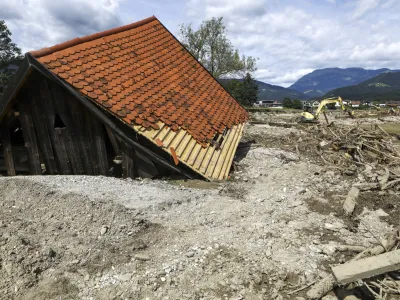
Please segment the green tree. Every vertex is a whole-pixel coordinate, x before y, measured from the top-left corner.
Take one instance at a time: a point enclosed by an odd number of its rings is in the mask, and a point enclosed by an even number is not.
[[[297,109],[302,109],[303,106],[300,100],[298,99],[296,99],[292,101],[292,108]]]
[[[210,20],[203,21],[198,30],[194,30],[191,24],[184,24],[180,25],[180,39],[182,43],[203,66],[208,69],[211,74],[216,78],[227,77],[243,77],[248,72],[252,72],[256,70],[256,59],[250,56],[240,56],[239,52],[232,44],[226,36],[227,30],[223,23],[223,17],[213,18]]]
[[[244,106],[249,106],[256,102],[258,98],[258,86],[252,77],[248,72],[242,80],[233,79],[227,80],[222,82],[224,86],[236,100]]]
[[[12,68],[12,66],[18,66],[22,59],[21,51],[11,40],[11,32],[7,27],[4,20],[0,20],[0,98],[1,98],[10,78],[15,72],[15,68]]]
[[[258,97],[258,92],[259,92],[257,83],[255,82],[250,73],[246,73],[246,74],[242,82],[241,97],[241,103],[244,105],[252,105],[257,101]]]
[[[290,99],[292,98],[286,97],[284,98],[282,103],[283,107],[288,108],[292,108],[293,104],[293,101]]]

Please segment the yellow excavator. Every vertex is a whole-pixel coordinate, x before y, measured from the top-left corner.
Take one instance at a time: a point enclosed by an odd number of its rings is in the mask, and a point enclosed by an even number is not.
[[[305,111],[301,114],[301,117],[300,122],[305,123],[313,123],[317,122],[320,115],[324,107],[329,104],[334,104],[338,103],[343,111],[347,112],[351,118],[354,118],[354,113],[350,108],[345,105],[344,105],[343,101],[341,97],[337,97],[339,98],[329,98],[322,100],[315,113],[312,113],[311,108],[311,106],[309,106],[305,107]]]

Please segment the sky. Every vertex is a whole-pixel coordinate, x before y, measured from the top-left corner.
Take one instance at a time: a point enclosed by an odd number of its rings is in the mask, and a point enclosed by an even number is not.
[[[34,0],[8,0],[0,2],[0,19],[4,20],[11,31],[13,41],[25,52],[51,46],[78,37],[138,21],[154,15],[176,36],[179,32],[179,25],[191,23],[195,28],[204,20],[214,17],[223,17],[229,39],[241,54],[257,57],[257,70],[252,74],[256,79],[269,83],[287,87],[304,75],[316,69],[331,67],[360,67],[372,69],[385,68],[400,69],[400,0],[186,0]]]

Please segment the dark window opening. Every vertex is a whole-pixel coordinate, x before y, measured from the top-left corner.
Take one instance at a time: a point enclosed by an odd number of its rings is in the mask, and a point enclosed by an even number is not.
[[[66,128],[66,126],[59,115],[57,114],[55,115],[54,128]]]

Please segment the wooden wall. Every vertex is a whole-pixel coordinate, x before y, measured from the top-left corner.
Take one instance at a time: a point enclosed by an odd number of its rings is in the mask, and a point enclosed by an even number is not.
[[[128,177],[153,177],[157,169],[150,172],[138,168],[143,162],[137,163],[137,156],[134,150],[121,141],[110,129],[106,127],[76,99],[66,92],[59,85],[38,76],[26,84],[24,88],[18,94],[14,108],[2,122],[0,126],[1,142],[3,150],[3,167],[10,176],[18,174],[23,169],[34,175],[47,174],[77,175],[81,174],[92,175],[108,175]],[[23,143],[27,157],[27,166],[23,168],[16,168],[15,163],[18,155],[17,150],[23,147],[17,139],[13,138],[16,121],[22,129]],[[118,158],[120,158],[121,171],[118,171]],[[151,161],[149,163],[155,168]]]

